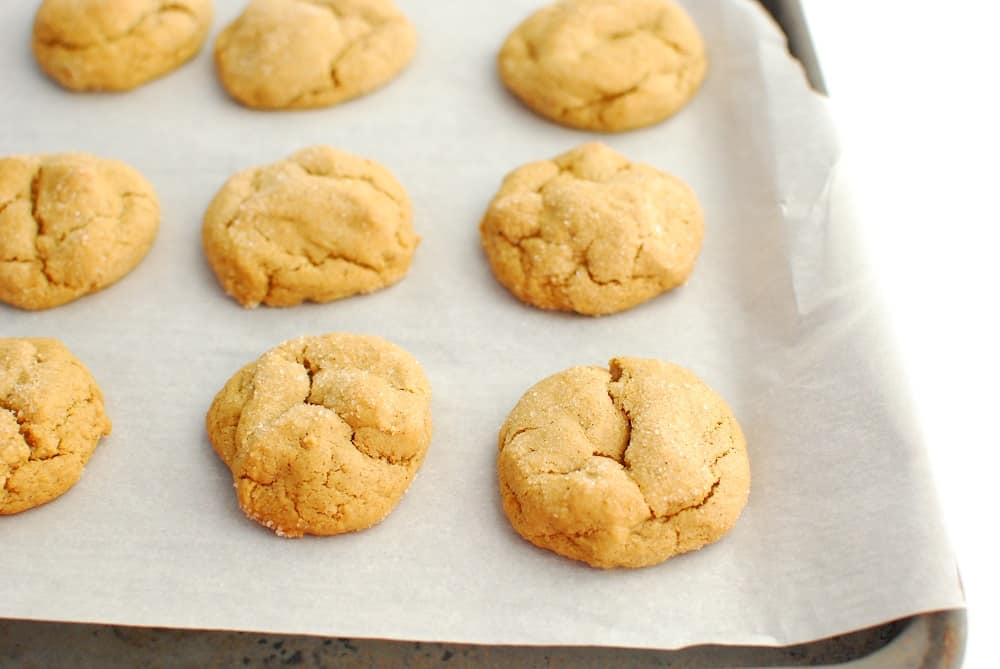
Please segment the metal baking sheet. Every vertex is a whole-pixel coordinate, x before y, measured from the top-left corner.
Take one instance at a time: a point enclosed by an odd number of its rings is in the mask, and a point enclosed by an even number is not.
[[[335,666],[339,669],[358,669],[374,667],[405,667],[409,669],[493,667],[544,668],[563,666],[578,669],[643,669],[667,666],[677,669],[715,669],[757,667],[835,666],[850,669],[956,669],[961,665],[965,628],[964,612],[946,611],[898,621],[812,643],[787,647],[702,646],[670,651],[588,647],[497,647],[436,643],[397,642],[381,640],[268,635],[231,632],[202,632],[0,620],[0,665],[58,667],[71,663],[80,669],[109,666],[158,666],[165,663],[172,667],[295,666],[305,669]]]

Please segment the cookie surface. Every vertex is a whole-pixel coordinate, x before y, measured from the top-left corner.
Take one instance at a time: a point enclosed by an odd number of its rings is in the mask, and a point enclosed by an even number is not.
[[[366,528],[384,520],[407,490],[426,454],[431,439],[430,386],[418,362],[403,349],[377,337],[340,333],[288,340],[237,372],[217,395],[207,415],[207,430],[215,451],[232,472],[240,506],[248,516],[283,536],[332,535]]]
[[[212,0],[43,0],[35,17],[32,46],[37,61],[44,72],[64,87],[79,91],[121,91],[131,89],[174,70],[195,56],[206,39],[212,20]]]
[[[16,156],[0,159],[0,300],[25,309],[42,309],[57,306],[101,289],[117,281],[139,264],[151,246],[159,226],[160,212],[156,194],[144,177],[125,163],[80,153],[34,156]]]
[[[269,166],[248,169],[232,177],[211,202],[204,217],[203,244],[209,262],[225,290],[247,308],[262,303],[273,306],[290,306],[306,301],[325,302],[376,290],[398,282],[406,273],[419,240],[412,228],[412,207],[404,189],[389,171],[377,163],[327,147],[311,147]]]
[[[596,367],[573,367],[539,382],[523,396],[500,429],[498,471],[503,509],[515,530],[533,544],[600,568],[649,566],[717,540],[731,529],[748,499],[750,475],[744,436],[727,404],[692,373],[665,361],[618,357],[610,361],[610,370]]]
[[[700,251],[704,230],[702,211],[692,190],[678,179],[647,165],[632,163],[602,143],[585,144],[554,159],[527,164],[508,174],[480,224],[481,242],[496,278],[522,301],[538,307],[598,315],[623,311],[686,282]]]
[[[391,0],[252,0],[245,12],[222,31],[216,41],[215,58],[218,74],[225,89],[236,100],[249,107],[261,109],[298,109],[330,106],[367,93],[390,81],[409,63],[415,51],[417,39],[413,26]]]
[[[0,515],[17,513],[48,502],[60,496],[76,483],[101,437],[111,433],[111,424],[105,413],[102,394],[90,373],[61,342],[50,339],[18,339],[0,338]]]
[[[677,112],[692,97],[705,77],[707,63],[704,46],[696,26],[684,10],[670,0],[563,0],[542,8],[517,27],[504,42],[498,57],[499,76],[508,88],[532,110],[561,124],[579,128],[610,132],[627,130],[654,124]]]

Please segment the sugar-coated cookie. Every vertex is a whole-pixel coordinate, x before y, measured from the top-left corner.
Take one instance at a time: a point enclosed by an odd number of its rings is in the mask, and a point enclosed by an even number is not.
[[[0,515],[17,513],[48,502],[62,495],[78,481],[100,438],[111,432],[111,422],[105,414],[102,393],[89,372],[61,342],[51,339],[0,338]]]
[[[609,132],[628,130],[656,123],[670,116],[688,102],[703,81],[708,66],[704,46],[696,26],[683,9],[670,0],[561,0],[538,10],[513,31],[500,50],[498,64],[501,79],[512,92],[535,112],[567,126]]]
[[[0,300],[24,309],[44,309],[60,305],[112,284],[136,267],[149,251],[159,226],[160,210],[155,191],[144,177],[125,163],[81,153],[61,154],[0,158]]]
[[[237,372],[217,395],[207,415],[207,430],[216,453],[231,469],[240,506],[248,516],[283,536],[330,535],[368,528],[386,517],[405,493],[425,457],[431,439],[430,386],[418,362],[408,352],[378,337],[343,334],[330,334],[288,340]]]
[[[211,0],[43,0],[36,14],[32,44],[35,57],[43,71],[64,87],[72,90],[119,91],[131,89],[174,70],[195,56],[202,47],[211,26],[213,9]]]
[[[209,262],[225,290],[245,307],[295,305],[304,301],[325,302],[380,289],[400,281],[407,271],[419,240],[412,227],[412,207],[404,189],[387,169],[372,161],[327,147],[310,147],[274,164],[245,170],[230,179],[212,201],[203,220],[203,246]]]
[[[703,241],[703,213],[693,192],[684,182],[650,166],[634,163],[603,144],[588,143],[553,159],[527,164],[507,175],[480,224],[481,242],[496,278],[522,301],[538,307],[596,315],[618,312],[632,307],[686,282],[693,269]]]
[[[718,540],[733,527],[749,496],[750,472],[744,436],[727,403],[689,371],[664,361],[633,358],[612,358],[609,369],[576,366],[541,381],[526,392],[503,424],[499,436],[498,474],[503,508],[515,531],[536,545],[601,568],[649,566]]]
[[[218,74],[225,89],[236,100],[249,107],[270,110],[326,107],[363,95],[383,85],[400,73],[413,57],[417,41],[415,29],[391,0],[251,0],[244,13],[222,31],[216,41],[215,57]]]

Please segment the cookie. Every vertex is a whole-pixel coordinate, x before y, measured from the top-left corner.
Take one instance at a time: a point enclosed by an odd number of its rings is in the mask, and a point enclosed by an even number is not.
[[[48,502],[62,495],[78,481],[100,438],[111,432],[111,422],[105,414],[102,393],[89,372],[61,342],[51,339],[24,339],[0,338],[0,515],[14,514]]]
[[[367,528],[380,522],[390,513],[410,485],[425,456],[431,439],[430,386],[418,362],[406,351],[378,337],[341,334],[297,338],[279,345],[234,375],[216,397],[207,415],[207,430],[214,449],[231,470],[240,506],[246,515],[282,536],[331,535]]]
[[[540,9],[512,31],[498,54],[498,68],[501,79],[511,92],[535,112],[564,125],[596,131],[616,132],[652,125],[674,114],[692,98],[706,75],[707,61],[704,46],[696,26],[684,10],[670,0],[563,0]]]
[[[23,155],[0,159],[0,301],[25,309],[44,309],[60,305],[101,289],[117,281],[137,266],[147,253],[156,235],[161,216],[155,191],[142,175],[124,163],[80,153],[34,156]]]
[[[503,508],[513,528],[531,543],[598,568],[649,566],[716,541],[732,529],[748,498],[750,474],[744,436],[728,405],[690,371],[665,361],[623,357],[610,360],[610,370],[597,367],[574,367],[547,378],[528,390],[507,418],[499,434],[498,474]]]
[[[235,100],[251,108],[271,110],[327,107],[366,94],[383,85],[400,73],[413,57],[417,41],[415,29],[391,0],[251,0],[245,12],[223,30],[216,41],[215,58],[218,74],[225,89]]]
[[[212,23],[212,0],[43,0],[36,14],[32,43],[33,52],[42,70],[65,88],[76,91],[127,91],[169,73],[194,57],[202,47]]]
[[[693,270],[703,239],[703,214],[693,191],[679,179],[646,165],[632,163],[605,145],[591,142],[553,159],[528,164],[507,175],[480,224],[481,242],[496,278],[520,300],[538,307],[596,315],[621,312],[686,282]]]
[[[305,301],[326,302],[377,290],[400,281],[408,270],[419,239],[412,228],[412,208],[405,190],[388,170],[374,162],[327,147],[312,147],[298,152],[277,164],[245,170],[232,177],[215,197],[205,213],[203,228],[203,246],[210,264],[224,289],[245,307],[295,305]]]

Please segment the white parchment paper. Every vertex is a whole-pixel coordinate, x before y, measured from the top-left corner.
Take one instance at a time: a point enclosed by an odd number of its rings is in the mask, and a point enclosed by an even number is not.
[[[533,115],[505,93],[494,72],[494,54],[508,31],[541,3],[530,0],[399,1],[421,32],[420,52],[403,76],[374,95],[327,110],[289,113],[250,112],[227,99],[214,78],[210,47],[197,60],[161,81],[123,95],[72,95],[45,80],[31,60],[28,38],[36,1],[0,2],[0,153],[85,150],[128,161],[148,176],[162,199],[163,225],[149,257],[118,285],[69,305],[36,314],[0,307],[0,336],[60,337],[89,367],[104,390],[115,432],[101,444],[78,485],[55,503],[0,521],[0,617],[504,644],[593,644],[665,648],[705,642],[768,644],[800,642],[927,610],[962,606],[961,590],[930,487],[929,472],[870,278],[856,249],[852,215],[837,169],[837,147],[822,100],[810,92],[776,28],[748,0],[687,1],[707,40],[711,63],[709,78],[694,102],[673,119],[650,129],[601,138],[626,155],[677,174],[694,186],[707,212],[707,234],[702,258],[689,285],[628,312],[598,319],[544,312],[519,303],[494,281],[479,248],[477,223],[505,173],[524,162],[557,154],[596,136],[559,127]],[[571,365],[601,364],[616,354],[665,357],[691,368],[728,399],[747,433],[753,474],[750,502],[734,531],[719,543],[655,567],[634,571],[599,572],[533,547],[514,535],[501,513],[495,482],[496,430],[524,390],[541,378]],[[202,421],[214,394],[237,368],[288,337],[333,331],[380,334],[407,348],[423,363],[434,389],[434,438],[426,464],[396,512],[372,530],[335,538],[280,539],[241,515],[228,473],[208,444]],[[394,289],[325,305],[245,311],[223,294],[200,253],[200,217],[215,192],[232,172],[323,142],[378,160],[395,172],[414,199],[416,229],[424,239],[408,277]],[[218,0],[216,31],[239,13],[242,1]]]

